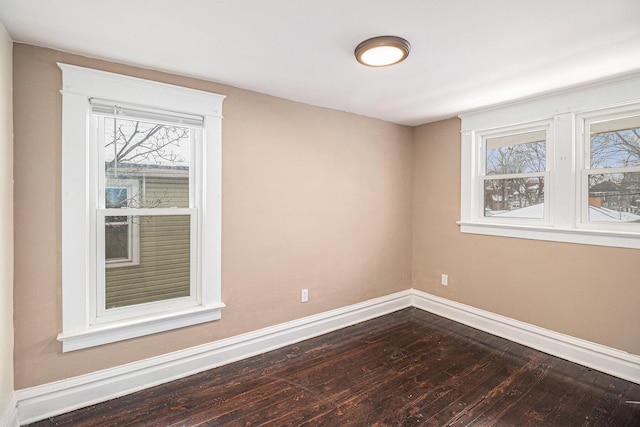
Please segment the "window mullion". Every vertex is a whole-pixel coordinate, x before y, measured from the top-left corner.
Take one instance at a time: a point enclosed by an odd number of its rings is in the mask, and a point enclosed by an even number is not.
[[[574,113],[563,113],[555,116],[550,134],[553,141],[550,154],[550,176],[548,182],[550,192],[549,197],[549,213],[550,223],[559,228],[570,228],[575,227],[575,206],[573,201],[576,194],[575,186],[576,182],[575,171],[576,154],[574,149],[575,119]]]

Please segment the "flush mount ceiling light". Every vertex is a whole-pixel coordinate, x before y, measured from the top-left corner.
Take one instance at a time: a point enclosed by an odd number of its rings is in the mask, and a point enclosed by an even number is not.
[[[361,64],[374,67],[381,67],[395,64],[404,60],[408,55],[410,51],[410,45],[408,41],[402,38],[394,36],[378,36],[366,40],[360,43],[356,48],[354,53],[356,58]]]

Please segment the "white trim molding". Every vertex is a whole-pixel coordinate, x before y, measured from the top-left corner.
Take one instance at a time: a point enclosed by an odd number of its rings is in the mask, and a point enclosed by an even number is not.
[[[640,114],[640,73],[634,73],[619,78],[480,110],[468,112],[461,115],[461,159],[460,232],[466,233],[581,244],[640,249],[640,228],[636,222],[615,218],[616,208],[611,212],[605,211],[604,219],[589,219],[592,206],[589,199],[589,176],[605,173],[605,169],[592,167],[588,156],[591,137],[588,127],[589,120],[613,121],[619,118],[636,117]],[[547,130],[545,141],[546,158],[544,171],[531,171],[524,169],[516,169],[519,173],[492,173],[487,167],[487,138],[523,134],[545,123]],[[512,206],[513,210],[500,212],[508,206],[497,207],[490,214],[487,210],[486,199],[494,196],[486,193],[486,180],[504,180],[510,177],[524,178],[543,174],[544,203],[537,203],[539,211],[530,206]],[[637,166],[619,166],[617,170],[608,168],[611,174],[637,173]],[[604,155],[603,160],[611,160],[612,155]],[[620,208],[623,212],[633,207]],[[545,212],[541,219],[538,212]],[[504,195],[496,195],[503,201]]]
[[[411,291],[407,290],[371,300],[292,321],[203,345],[93,373],[17,391],[19,420],[22,425],[108,400],[257,355],[355,324],[406,308],[411,305]]]
[[[549,330],[527,323],[496,314],[420,291],[413,289],[412,306],[526,346],[575,363],[633,382],[640,384],[640,356],[631,354],[623,351]]]
[[[0,427],[19,427],[19,420],[17,406],[17,399],[15,391],[11,396],[6,408],[0,417]]]
[[[108,400],[267,352],[409,307],[414,307],[573,362],[640,384],[640,356],[569,336],[416,290],[412,289],[374,299],[199,346],[136,362],[56,382],[16,391],[18,412],[18,419],[22,425]]]
[[[66,352],[220,319],[224,305],[221,300],[221,276],[222,104],[226,96],[92,69],[58,63],[62,73],[62,171],[61,175],[62,237],[62,330],[58,338]],[[101,170],[98,150],[97,119],[92,117],[92,112],[99,111],[103,116],[105,100],[120,105],[136,117],[152,118],[160,124],[172,119],[177,123],[189,122],[194,134],[203,136],[191,141],[190,168],[190,188],[198,189],[190,196],[189,208],[151,209],[137,208],[119,209],[119,216],[181,214],[189,216],[191,222],[189,283],[191,288],[188,296],[106,309],[105,300],[104,217],[109,211],[99,203],[106,179],[97,171]],[[198,125],[193,124],[197,115]]]

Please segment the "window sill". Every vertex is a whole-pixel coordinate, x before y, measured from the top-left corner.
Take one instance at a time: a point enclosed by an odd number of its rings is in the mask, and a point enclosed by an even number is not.
[[[561,228],[549,226],[538,226],[507,224],[457,221],[462,233],[478,234],[485,235],[548,241],[592,245],[615,247],[636,249],[640,249],[640,234],[636,233],[573,228]]]
[[[67,352],[106,344],[184,327],[221,319],[221,310],[226,306],[221,303],[204,307],[201,306],[167,314],[151,316],[98,326],[92,326],[84,330],[71,333],[60,333],[57,338],[63,345],[63,352]]]

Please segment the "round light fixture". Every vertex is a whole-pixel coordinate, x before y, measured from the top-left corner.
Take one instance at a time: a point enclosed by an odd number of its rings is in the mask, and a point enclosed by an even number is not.
[[[361,64],[374,67],[381,67],[395,64],[404,60],[408,55],[410,51],[410,45],[408,41],[402,38],[394,36],[378,36],[366,40],[360,43],[356,48],[354,53],[356,58]]]

